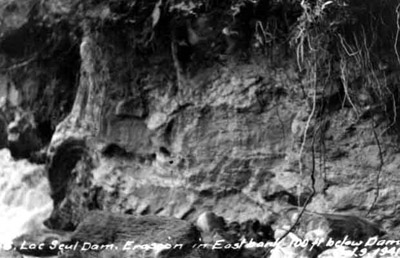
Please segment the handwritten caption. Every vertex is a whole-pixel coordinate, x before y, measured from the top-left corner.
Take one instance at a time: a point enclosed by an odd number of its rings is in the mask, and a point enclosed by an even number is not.
[[[339,240],[330,238],[328,239],[316,239],[312,241],[308,240],[293,240],[289,243],[280,241],[270,242],[257,242],[252,239],[248,240],[244,239],[236,243],[229,243],[224,240],[219,240],[211,244],[207,243],[192,244],[192,248],[206,248],[214,250],[226,250],[228,249],[237,250],[245,248],[251,249],[258,248],[280,248],[284,247],[308,249],[310,251],[317,247],[325,249],[344,247],[350,250],[354,257],[361,257],[372,251],[376,255],[383,255],[400,256],[400,240],[380,239],[377,236],[371,237],[365,241],[354,241],[347,236]],[[54,250],[59,252],[72,251],[91,251],[114,250],[130,251],[139,249],[142,250],[153,250],[157,251],[169,249],[184,249],[184,244],[155,243],[143,244],[139,244],[134,241],[127,241],[122,244],[102,244],[102,245],[85,242],[63,243],[56,240],[49,243],[32,243],[24,241],[16,247],[10,243],[0,243],[0,251],[13,251],[17,249],[21,251],[34,250]]]

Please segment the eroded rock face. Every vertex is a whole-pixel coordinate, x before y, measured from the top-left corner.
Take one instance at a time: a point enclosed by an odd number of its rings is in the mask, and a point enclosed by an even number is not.
[[[167,49],[148,42],[153,48],[144,59],[131,44],[135,43],[130,36],[131,28],[123,33],[94,26],[89,20],[99,20],[103,25],[127,10],[116,2],[96,1],[80,5],[77,1],[42,1],[40,11],[48,11],[56,17],[65,15],[84,20],[79,36],[72,43],[62,37],[49,44],[57,46],[45,65],[41,63],[34,67],[38,76],[17,76],[15,90],[23,93],[20,102],[33,107],[35,114],[56,118],[50,121],[52,125],[58,124],[47,153],[50,159],[49,175],[56,207],[48,223],[49,227],[73,231],[89,210],[100,209],[123,213],[165,215],[191,220],[205,210],[211,209],[229,221],[245,221],[253,218],[268,223],[274,214],[284,211],[287,207],[304,205],[315,188],[315,194],[308,208],[313,211],[331,213],[335,211],[353,212],[363,217],[367,215],[387,228],[398,228],[397,205],[392,202],[397,199],[399,157],[397,148],[384,143],[393,143],[392,139],[383,138],[378,143],[371,129],[370,117],[376,116],[380,122],[379,108],[370,108],[360,117],[345,100],[341,83],[334,81],[328,83],[334,90],[327,92],[318,92],[316,112],[311,116],[312,101],[308,78],[298,70],[296,57],[273,52],[269,57],[252,53],[242,58],[221,58],[216,54],[207,57],[190,69],[179,69],[179,64],[174,63],[169,43]],[[27,53],[32,54],[38,52],[37,45],[27,44],[38,35],[41,40],[55,31],[68,35],[73,32],[66,24],[47,30],[40,25],[24,26],[30,17],[26,11],[31,1],[22,1],[18,4],[0,8],[3,14],[10,17],[9,12],[20,10],[24,17],[12,18],[7,26],[15,31],[2,40],[2,49],[14,58]],[[225,54],[219,43],[201,35],[201,41],[189,40],[191,54],[200,56],[205,48]],[[197,27],[209,30],[206,34],[220,39],[223,24],[205,26],[198,20]],[[85,7],[91,7],[86,17],[74,17],[74,12]],[[26,43],[19,40],[26,30],[33,31]],[[368,107],[371,101],[368,96],[359,99]],[[377,73],[377,80],[386,80],[387,74]],[[383,165],[379,152],[385,146]],[[311,186],[311,172],[314,172],[315,186]],[[35,147],[35,142],[21,145]],[[185,28],[188,33],[197,28]],[[149,18],[153,10],[146,10]],[[188,63],[193,56],[186,56]],[[378,126],[375,130],[385,130]]]
[[[296,173],[296,168],[287,168],[286,161],[291,142],[290,130],[291,120],[296,114],[292,109],[297,105],[284,101],[277,101],[297,92],[295,87],[288,93],[282,87],[288,78],[296,79],[297,75],[292,66],[287,66],[287,72],[276,70],[277,76],[262,67],[253,70],[255,64],[233,66],[228,69],[220,67],[204,70],[196,76],[183,82],[186,86],[177,92],[173,80],[166,81],[168,76],[160,70],[153,71],[144,85],[130,88],[130,92],[142,97],[142,101],[130,106],[131,115],[122,113],[125,102],[121,99],[127,88],[116,86],[107,73],[110,69],[104,60],[120,54],[117,47],[104,47],[115,43],[89,33],[81,43],[82,66],[81,71],[82,76],[75,104],[69,117],[58,126],[52,141],[55,152],[65,139],[72,137],[88,142],[89,152],[98,153],[107,149],[107,155],[102,155],[94,170],[82,173],[92,174],[89,188],[96,189],[96,204],[102,209],[173,216],[184,218],[195,217],[202,207],[215,206],[217,212],[232,219],[247,220],[250,213],[252,218],[264,218],[268,216],[257,203],[265,203],[264,199],[286,189],[296,198],[295,186],[304,180]],[[128,61],[117,57],[113,62],[116,70]],[[100,146],[118,146],[116,155],[108,153],[113,148],[105,148]],[[142,110],[148,110],[148,117],[141,117]],[[94,202],[83,197],[88,204]],[[69,196],[75,195],[73,189]],[[288,183],[286,177],[292,177]],[[150,88],[151,84],[159,87]],[[74,197],[69,202],[74,203]]]
[[[167,76],[168,72],[159,66],[154,70],[145,70],[148,75],[143,85],[118,86],[118,79],[112,76],[110,65],[123,74],[131,72],[123,69],[128,61],[122,57],[116,41],[111,42],[102,36],[88,32],[81,44],[82,67],[80,83],[75,103],[71,113],[58,127],[52,139],[52,147],[55,152],[66,139],[73,137],[87,144],[87,152],[98,159],[92,168],[81,170],[76,168],[77,178],[87,178],[86,190],[81,189],[77,180],[72,179],[70,190],[65,195],[65,205],[78,213],[95,208],[119,212],[173,216],[180,218],[192,219],[209,207],[229,220],[244,221],[253,218],[268,223],[273,213],[278,213],[289,206],[303,206],[312,193],[310,174],[312,170],[311,138],[324,139],[324,145],[316,148],[315,158],[321,163],[314,172],[316,193],[309,207],[314,211],[329,213],[333,211],[354,211],[362,217],[372,207],[375,191],[371,191],[375,186],[374,173],[379,166],[373,135],[367,135],[364,129],[355,134],[347,129],[353,123],[345,118],[352,114],[352,109],[337,109],[335,92],[327,96],[330,100],[321,112],[332,117],[328,120],[318,113],[310,118],[311,109],[306,99],[302,99],[302,90],[298,82],[301,78],[292,62],[281,62],[279,68],[269,66],[267,61],[254,58],[247,64],[239,63],[205,69],[182,78],[179,85]],[[140,96],[142,100],[129,107],[130,114],[115,113],[124,106],[127,91],[136,96]],[[380,194],[391,195],[394,184],[393,180]],[[350,144],[352,137],[360,137],[366,146]],[[391,204],[380,201],[381,209],[390,210]],[[72,221],[67,215],[61,224],[66,225]],[[79,221],[78,215],[72,224],[76,226]],[[149,111],[147,116],[141,116],[144,110]],[[304,134],[307,140],[303,146]],[[381,182],[389,179],[384,176]]]

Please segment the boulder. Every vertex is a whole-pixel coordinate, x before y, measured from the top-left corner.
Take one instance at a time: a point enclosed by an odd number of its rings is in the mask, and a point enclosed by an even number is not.
[[[193,225],[187,222],[178,219],[172,218],[152,216],[138,216],[122,214],[117,214],[100,211],[91,211],[79,225],[71,236],[71,240],[68,244],[73,246],[78,243],[77,249],[65,252],[59,258],[76,257],[162,257],[196,257],[198,251],[191,247],[198,242],[200,237],[199,233]],[[99,249],[96,250],[96,244]]]
[[[167,118],[168,119],[167,115],[161,112],[155,112],[155,113],[151,115],[147,122],[147,126],[149,130],[154,130],[158,128],[167,122]]]
[[[386,233],[377,225],[363,218],[354,215],[344,214],[327,214],[309,213],[304,218],[304,232],[309,232],[317,230],[323,231],[324,229],[329,238],[336,240],[340,240],[347,236],[351,240],[357,241],[364,240],[364,241],[373,236],[381,236]]]
[[[224,219],[222,217],[218,216],[215,213],[208,211],[203,213],[201,213],[196,222],[196,226],[204,233],[211,233],[215,230],[223,230],[223,229],[225,225]]]
[[[381,236],[386,233],[377,225],[365,219],[355,215],[347,214],[338,214],[308,212],[307,210],[302,216],[299,221],[299,225],[295,233],[299,235],[300,238],[306,238],[313,242],[316,238],[327,240],[331,239],[334,241],[343,239],[347,236],[349,240],[359,241],[363,240],[364,241],[373,236]],[[299,214],[299,210],[295,209],[288,209],[282,213],[282,217],[276,221],[273,227],[275,231],[275,238],[280,238],[283,234],[277,234],[278,231],[285,232],[295,223]]]

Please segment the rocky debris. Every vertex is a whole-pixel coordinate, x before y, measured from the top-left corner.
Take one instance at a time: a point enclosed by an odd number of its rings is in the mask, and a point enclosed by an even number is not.
[[[315,213],[308,216],[310,217],[305,216],[304,220],[305,228],[309,232],[315,230],[327,229],[328,236],[334,239],[343,239],[343,237],[347,236],[351,239],[359,241],[368,239],[369,237],[376,236],[381,236],[386,233],[379,226],[364,219],[353,215],[339,214],[321,214]]]
[[[81,222],[76,230],[72,233],[70,243],[80,242],[80,250],[69,251],[59,257],[71,257],[166,257],[196,257],[196,254],[191,254],[195,250],[191,247],[198,242],[200,237],[199,233],[194,226],[187,222],[178,219],[153,216],[137,216],[122,214],[115,214],[107,212],[97,211],[93,211],[88,214],[85,219]],[[96,245],[109,245],[113,243],[115,248],[105,250],[103,246],[103,250],[94,251]],[[176,248],[166,248],[168,244]],[[85,242],[88,249],[85,251]],[[88,248],[90,242],[92,249]]]
[[[342,239],[346,236],[351,239],[365,240],[372,236],[383,236],[386,232],[378,225],[360,217],[354,215],[337,213],[333,214],[325,213],[315,213],[306,211],[301,217],[296,232],[298,234],[302,237],[307,237],[311,240],[318,238],[327,240],[328,238],[337,239]],[[292,226],[296,221],[300,212],[298,209],[288,209],[282,213],[280,217],[273,225],[275,232],[280,230],[283,232]],[[280,237],[275,234],[275,238]]]
[[[241,223],[234,221],[227,223],[223,217],[217,215],[213,212],[207,211],[200,214],[197,219],[195,224],[201,233],[204,242],[212,242],[215,240],[215,236],[220,237],[225,237],[227,241],[232,242],[243,240],[253,241],[257,242],[268,241],[272,241],[274,240],[272,228],[267,224],[263,224],[259,221],[255,219],[248,220]]]
[[[241,224],[240,229],[241,238],[245,238],[245,239],[249,240],[253,239],[255,242],[270,241],[274,241],[273,229],[272,228],[269,224],[264,224],[259,221],[259,220],[255,219],[251,219]]]
[[[306,212],[300,220],[298,226],[294,228],[293,232],[288,232],[292,224],[297,220],[298,214],[297,209],[287,211],[273,224],[274,230],[268,225],[264,225],[256,220],[250,220],[240,224],[236,222],[231,222],[227,224],[223,218],[210,211],[205,212],[200,215],[196,221],[196,225],[201,232],[202,240],[207,244],[212,246],[217,245],[232,245],[240,243],[247,243],[238,249],[209,250],[209,252],[220,257],[229,257],[236,255],[243,257],[264,257],[268,252],[271,258],[300,258],[333,257],[347,257],[346,255],[353,255],[353,249],[348,248],[345,244],[340,248],[333,248],[336,241],[366,241],[372,237],[376,236],[380,236],[384,233],[380,228],[372,223],[353,215],[329,214],[318,214]],[[250,243],[269,243],[271,248],[251,246]],[[278,245],[274,245],[278,239],[280,241]]]
[[[291,232],[287,234],[292,225],[296,222],[300,212],[295,208],[294,210],[287,210],[280,219],[277,220],[273,226],[275,233],[275,238],[280,239],[285,236],[282,240],[283,244],[273,249],[271,257],[316,257],[319,253],[319,257],[353,257],[354,253],[352,249],[347,245],[353,241],[359,242],[363,241],[365,242],[372,237],[379,237],[384,235],[385,233],[379,226],[364,219],[353,215],[339,214],[324,214],[305,212],[299,220],[299,225]],[[335,246],[338,240],[341,244],[340,248]],[[296,246],[297,242],[301,245]]]
[[[199,215],[195,224],[201,233],[202,240],[205,246],[202,250],[202,257],[243,257],[247,258],[256,257],[263,257],[269,251],[266,248],[246,247],[247,243],[256,243],[275,241],[272,237],[272,229],[267,225],[263,225],[257,220],[251,220],[241,223],[233,221],[228,224],[226,223],[224,218],[215,214],[214,212],[206,211]]]
[[[273,247],[270,251],[270,257],[273,258],[315,258],[319,252],[318,248],[314,248],[311,243],[304,244],[301,238],[300,238],[295,234],[290,232],[287,235],[277,246]],[[297,245],[294,243],[301,243],[301,245]]]

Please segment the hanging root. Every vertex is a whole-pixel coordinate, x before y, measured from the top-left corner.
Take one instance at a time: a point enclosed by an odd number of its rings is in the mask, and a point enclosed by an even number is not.
[[[276,111],[278,119],[280,123],[282,130],[282,135],[284,140],[286,140],[286,136],[285,127],[283,122],[279,113],[278,104],[276,110]]]
[[[13,70],[30,65],[31,63],[37,61],[39,56],[35,55],[34,56],[22,62],[14,64],[8,67],[0,67],[0,72],[7,72]]]
[[[342,58],[340,62],[341,75],[340,75],[342,82],[345,94],[346,99],[347,99],[356,113],[358,119],[359,115],[358,111],[355,105],[351,99],[349,95],[348,85],[346,73],[347,66],[346,68],[346,63]]]
[[[310,177],[312,185],[312,192],[307,199],[298,216],[296,220],[290,228],[281,236],[277,242],[279,242],[286,237],[289,233],[293,231],[298,224],[308,205],[311,201],[315,194],[315,153],[314,148],[315,134],[312,141],[312,168]],[[311,113],[308,118],[304,132],[302,144],[300,150],[299,158],[299,162],[300,178],[303,174],[303,169],[302,156],[305,146],[307,136],[307,132],[309,128],[312,119],[315,113],[316,107],[316,95],[317,91],[316,76],[316,70],[313,66],[311,74],[315,77],[313,78],[314,88],[313,101],[313,105]]]
[[[378,146],[379,152],[380,163],[378,172],[376,178],[376,191],[374,200],[366,215],[367,216],[370,214],[374,207],[379,197],[380,191],[380,178],[382,171],[382,170],[384,163],[383,159],[383,155],[379,139],[378,140],[378,136],[375,130],[373,128],[373,134]]]
[[[316,96],[317,92],[316,79],[316,71],[314,67],[311,69],[313,69],[312,74],[314,75],[313,82],[314,86],[313,103],[311,114],[309,116],[306,125],[303,135],[303,139],[300,150],[299,157],[299,168],[300,174],[302,177],[303,171],[303,167],[302,160],[301,160],[305,146],[306,141],[307,137],[307,133],[310,126],[311,121],[314,115],[316,108]]]
[[[394,48],[396,55],[397,59],[400,65],[400,56],[398,50],[398,45],[400,30],[400,4],[398,4],[396,8],[396,23],[397,27],[395,39]]]
[[[311,183],[312,191],[310,195],[307,199],[299,214],[296,219],[296,220],[290,228],[286,231],[284,235],[281,236],[277,241],[278,243],[283,239],[291,232],[293,231],[295,227],[299,224],[300,220],[305,212],[307,207],[311,201],[313,197],[314,197],[316,192],[315,187],[315,181],[316,183],[315,176],[315,158],[314,141],[315,137],[313,137],[312,146],[312,168],[310,177],[311,179]]]
[[[176,73],[177,79],[178,89],[180,90],[183,88],[181,87],[182,81],[182,77],[183,71],[182,67],[178,58],[177,47],[176,43],[175,42],[171,42],[171,51],[173,60]]]

